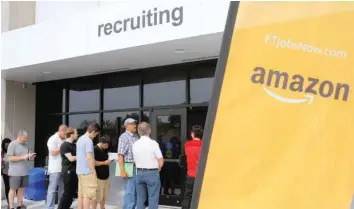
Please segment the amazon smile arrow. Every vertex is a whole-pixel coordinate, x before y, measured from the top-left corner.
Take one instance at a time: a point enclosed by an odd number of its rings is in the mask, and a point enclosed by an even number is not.
[[[264,86],[264,91],[269,95],[274,98],[282,102],[287,103],[295,104],[304,103],[312,104],[314,98],[313,95],[309,95],[309,94],[304,95],[305,98],[301,99],[294,99],[286,98],[276,94],[273,92],[269,90],[265,87]]]

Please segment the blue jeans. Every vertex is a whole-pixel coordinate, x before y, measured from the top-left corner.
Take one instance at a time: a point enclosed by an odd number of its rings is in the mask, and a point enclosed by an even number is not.
[[[131,178],[128,178],[124,179],[125,187],[124,186],[125,191],[123,207],[123,209],[135,209],[136,205],[136,187],[135,176],[135,172],[134,170],[133,175]]]
[[[158,209],[160,186],[161,188],[160,178],[158,170],[145,171],[141,171],[137,171],[136,179],[137,201],[137,209],[145,209],[146,193],[148,193],[148,201],[149,205],[148,208],[151,209]]]
[[[47,203],[48,209],[54,209],[56,196],[55,198],[55,196],[57,188],[59,185],[58,194],[58,200],[59,202],[61,198],[64,191],[64,186],[63,179],[61,173],[52,173],[50,174],[49,175],[49,182],[47,194]]]

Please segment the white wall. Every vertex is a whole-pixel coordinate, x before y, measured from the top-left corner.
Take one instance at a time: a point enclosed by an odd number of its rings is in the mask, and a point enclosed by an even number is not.
[[[2,59],[1,68],[4,70],[54,61],[104,52],[129,48],[162,42],[223,32],[229,4],[229,2],[211,2],[198,0],[196,1],[157,1],[154,3],[144,1],[137,4],[127,1],[122,1],[107,3],[100,2],[100,6],[90,8],[89,4],[83,3],[85,9],[81,9],[74,12],[68,9],[63,9],[56,15],[51,16],[49,12],[54,10],[49,2],[38,2],[38,19],[53,18],[31,26],[8,32],[2,34]],[[147,27],[135,30],[128,30],[125,32],[99,37],[98,34],[99,25],[107,23],[113,23],[118,20],[122,20],[133,17],[141,16],[143,11],[157,8],[160,10],[171,9],[176,7],[183,7],[183,24],[176,27],[171,24],[162,24],[152,27]],[[47,10],[40,9],[40,5],[49,3]],[[48,13],[44,15],[44,10]]]
[[[45,21],[58,19],[65,18],[68,16],[76,14],[87,10],[94,9],[104,6],[109,6],[118,2],[123,2],[128,0],[115,0],[114,2],[106,1],[37,1],[36,4],[36,23],[40,23]]]
[[[5,114],[6,100],[5,95],[6,97],[5,91],[6,93],[6,81],[3,79],[1,79],[1,139],[2,139],[4,135],[5,125]],[[5,197],[5,193],[3,181],[1,181],[1,200],[3,200],[7,197]],[[1,3],[3,3],[2,1]]]
[[[1,1],[1,32],[5,32],[9,30],[9,15],[10,5],[8,1]]]
[[[25,27],[35,24],[35,14],[36,2],[34,1],[1,1],[1,33]]]
[[[1,137],[4,138],[16,139],[17,134],[18,130],[22,129],[27,131],[29,135],[28,147],[34,151],[35,133],[35,87],[30,84],[25,84],[5,80],[1,78]],[[1,181],[2,186],[1,193],[1,199],[5,199],[3,181]],[[33,166],[34,161],[31,161],[31,166]]]
[[[36,23],[57,19],[66,18],[67,16],[82,12],[88,9],[92,9],[99,6],[101,2],[97,1],[45,1],[37,1],[36,4]]]
[[[3,138],[5,130],[5,116],[6,100],[6,80],[2,79],[1,79],[1,138]]]
[[[34,150],[35,132],[35,87],[30,84],[26,84],[15,82],[10,81],[6,81],[6,89],[4,97],[5,101],[3,104],[5,103],[5,114],[2,113],[2,121],[6,122],[2,124],[3,128],[2,135],[3,138],[7,137],[11,139],[16,139],[17,133],[20,129],[28,131],[29,136],[28,147]],[[5,116],[3,119],[3,114]]]

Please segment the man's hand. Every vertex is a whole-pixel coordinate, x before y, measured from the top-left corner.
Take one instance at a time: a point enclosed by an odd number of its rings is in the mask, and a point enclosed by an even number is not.
[[[128,176],[126,172],[125,173],[124,164],[124,156],[120,154],[118,154],[118,160],[121,172],[121,177],[124,178],[128,178]]]
[[[104,160],[104,165],[110,165],[111,163],[111,161],[110,160],[106,160],[105,162]]]
[[[50,154],[55,156],[56,155],[60,154],[60,148],[53,148],[52,150],[51,148]]]
[[[128,178],[128,176],[126,172],[124,171],[126,170],[122,170],[121,173],[121,177],[124,178]]]
[[[37,156],[36,155],[35,153],[31,153],[33,154],[29,154],[29,158],[32,159],[33,159]]]
[[[22,156],[23,161],[24,160],[29,159],[32,154],[26,154]]]

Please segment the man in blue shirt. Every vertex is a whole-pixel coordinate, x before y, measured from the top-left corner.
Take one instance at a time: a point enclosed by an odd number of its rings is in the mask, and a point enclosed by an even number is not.
[[[76,156],[77,164],[76,168],[76,172],[78,176],[79,181],[78,190],[78,209],[90,209],[90,201],[95,199],[96,195],[97,183],[97,177],[95,167],[94,148],[92,139],[93,139],[100,133],[100,127],[97,123],[93,123],[88,126],[86,133],[78,139],[76,147],[77,147]]]

